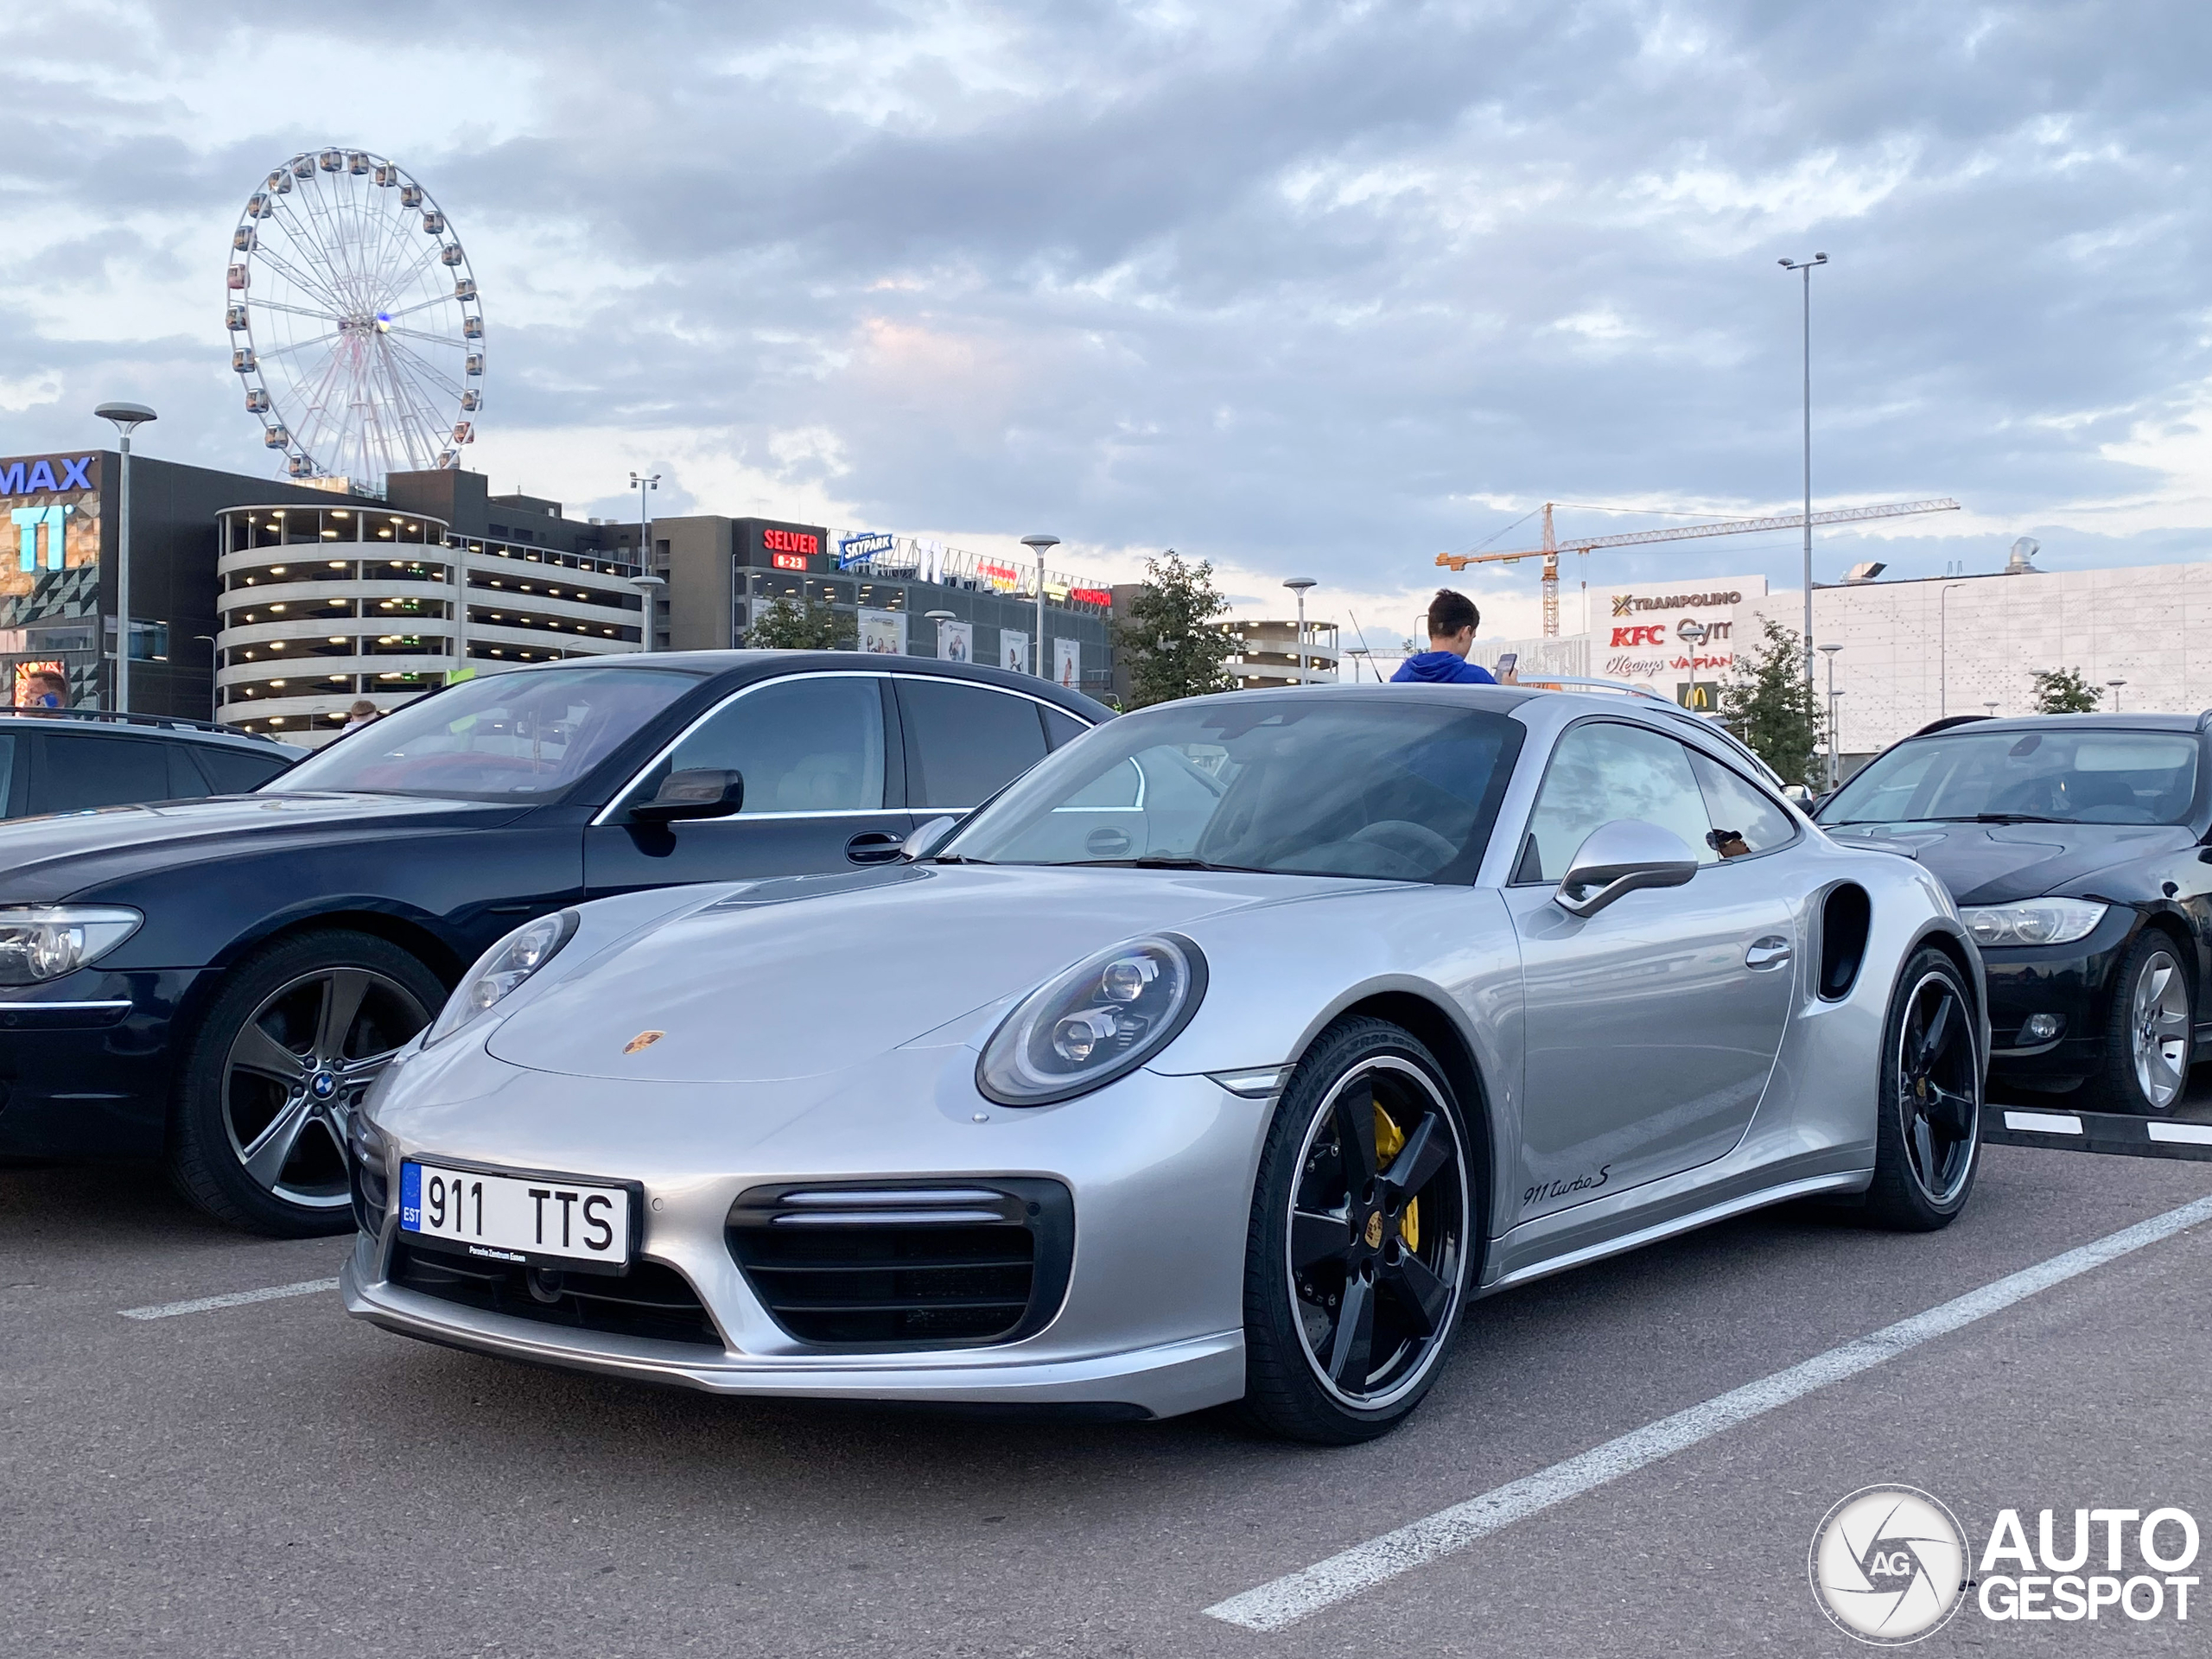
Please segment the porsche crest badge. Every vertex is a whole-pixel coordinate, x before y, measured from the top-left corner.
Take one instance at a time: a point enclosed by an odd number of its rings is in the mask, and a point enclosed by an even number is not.
[[[651,1046],[660,1039],[665,1034],[663,1031],[649,1029],[639,1033],[626,1045],[622,1053],[626,1055],[633,1054]]]

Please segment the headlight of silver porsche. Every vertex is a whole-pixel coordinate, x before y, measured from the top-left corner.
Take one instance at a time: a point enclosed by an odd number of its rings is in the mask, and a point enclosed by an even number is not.
[[[575,912],[564,910],[520,926],[493,945],[470,968],[425,1036],[424,1047],[435,1045],[496,1007],[548,963],[573,936],[581,919]]]
[[[1961,914],[1977,945],[1986,947],[2053,945],[2078,942],[2094,930],[2110,907],[2103,903],[2077,899],[2046,898],[2005,905],[1961,908]]]
[[[143,912],[125,906],[66,904],[0,906],[0,984],[25,985],[59,978],[91,963],[121,944],[143,923]]]
[[[1195,943],[1177,934],[1160,934],[1128,942],[1098,952],[1037,988],[1015,1007],[983,1048],[976,1070],[977,1088],[1002,1106],[1038,1106],[1062,1101],[1091,1091],[1141,1065],[1173,1039],[1194,1016],[1207,985],[1205,960]]]

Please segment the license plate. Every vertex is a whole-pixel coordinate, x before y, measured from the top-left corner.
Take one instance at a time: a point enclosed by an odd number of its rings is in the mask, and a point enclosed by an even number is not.
[[[402,1165],[400,1230],[424,1243],[493,1261],[623,1269],[630,1262],[634,1197],[631,1189],[550,1177],[504,1175],[408,1160]]]

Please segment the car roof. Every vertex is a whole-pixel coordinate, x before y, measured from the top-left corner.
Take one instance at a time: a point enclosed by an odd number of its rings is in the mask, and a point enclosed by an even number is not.
[[[2212,710],[2204,715],[2159,713],[2119,713],[2088,711],[2072,714],[2046,714],[2016,716],[1955,716],[1915,732],[1900,742],[1970,729],[1993,733],[2044,731],[2089,725],[2104,729],[2193,734],[2212,725]]]
[[[94,709],[0,709],[0,718],[44,723],[48,729],[63,729],[94,737],[148,737],[236,750],[289,762],[304,757],[309,751],[278,740],[184,717]]]
[[[503,672],[528,675],[580,667],[626,670],[675,669],[706,678],[750,678],[769,672],[816,671],[851,672],[858,670],[965,680],[1051,701],[1092,722],[1112,715],[1113,710],[1086,694],[1065,689],[1053,681],[991,666],[915,656],[862,653],[853,651],[758,650],[696,650],[650,652],[614,652],[518,667]]]

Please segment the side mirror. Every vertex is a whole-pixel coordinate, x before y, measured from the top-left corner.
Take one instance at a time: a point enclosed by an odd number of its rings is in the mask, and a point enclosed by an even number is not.
[[[1815,797],[1808,786],[1801,783],[1786,785],[1783,791],[1785,798],[1809,814],[1815,804]]]
[[[740,812],[745,797],[742,773],[734,770],[700,768],[671,771],[652,800],[633,804],[628,813],[632,821],[656,823],[727,817]]]
[[[1592,832],[1579,849],[1554,896],[1554,901],[1573,916],[1587,918],[1630,892],[1641,889],[1679,887],[1690,881],[1699,867],[1691,849],[1669,830],[1641,820],[1620,819],[1605,823]]]
[[[944,842],[959,820],[946,815],[932,819],[916,828],[905,841],[900,850],[902,859],[911,861],[927,856]]]

